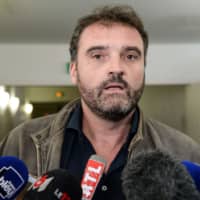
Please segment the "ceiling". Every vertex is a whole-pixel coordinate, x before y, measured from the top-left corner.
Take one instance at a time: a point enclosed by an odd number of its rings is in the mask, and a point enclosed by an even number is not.
[[[69,39],[76,21],[79,17],[90,12],[93,9],[98,6],[108,4],[120,3],[132,5],[142,18],[150,37],[150,41],[156,43],[165,42],[170,43],[179,42],[177,43],[186,42],[200,42],[200,0],[120,0],[72,0],[74,1],[66,0],[0,0],[0,43],[66,43]]]

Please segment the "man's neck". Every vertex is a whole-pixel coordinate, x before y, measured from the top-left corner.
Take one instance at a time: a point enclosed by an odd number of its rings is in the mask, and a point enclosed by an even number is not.
[[[107,170],[126,140],[131,128],[131,124],[133,113],[134,112],[128,113],[130,114],[123,119],[117,122],[115,122],[103,119],[94,113],[84,104],[82,104],[83,114],[83,119],[82,124],[83,132],[93,146],[97,154],[103,157],[107,162]]]

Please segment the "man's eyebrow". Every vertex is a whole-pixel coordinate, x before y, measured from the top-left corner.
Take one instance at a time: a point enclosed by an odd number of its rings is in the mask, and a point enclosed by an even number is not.
[[[88,50],[87,48],[86,54],[88,54],[93,51],[96,50],[103,50],[108,49],[108,46],[94,46],[90,47]]]
[[[127,46],[123,48],[125,49],[123,50],[128,51],[133,51],[137,52],[140,57],[142,54],[141,50],[137,47],[135,46]]]

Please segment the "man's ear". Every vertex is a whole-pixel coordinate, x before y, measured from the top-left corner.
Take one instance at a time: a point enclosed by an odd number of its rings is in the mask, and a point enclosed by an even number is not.
[[[77,63],[74,61],[70,63],[70,75],[72,83],[76,85],[77,83]]]

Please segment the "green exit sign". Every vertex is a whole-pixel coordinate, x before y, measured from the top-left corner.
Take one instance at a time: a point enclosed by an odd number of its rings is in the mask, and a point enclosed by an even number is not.
[[[70,70],[70,62],[67,62],[65,66],[66,68],[66,73],[69,74]]]

